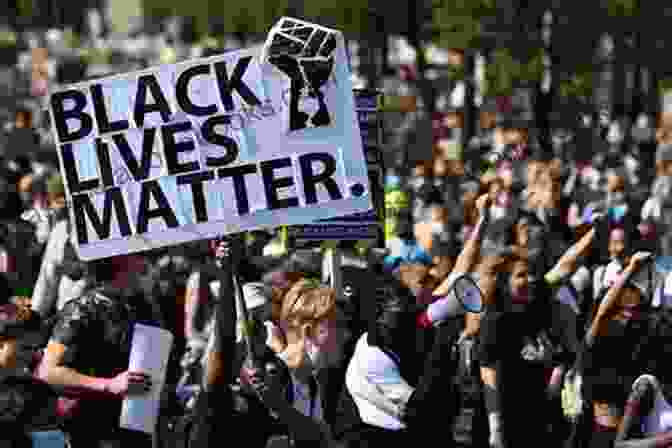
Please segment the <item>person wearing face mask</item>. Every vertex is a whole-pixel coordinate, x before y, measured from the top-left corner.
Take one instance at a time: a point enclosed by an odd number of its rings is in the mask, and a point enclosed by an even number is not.
[[[280,325],[284,331],[287,343],[285,350],[278,355],[287,365],[291,374],[296,409],[319,422],[325,422],[326,405],[323,384],[324,377],[319,375],[321,371],[342,364],[343,348],[348,339],[345,329],[339,326],[339,311],[336,305],[335,292],[330,288],[321,285],[313,280],[301,280],[290,288],[284,297],[281,314]]]
[[[643,353],[641,357],[645,362],[640,372],[644,373],[633,382],[626,405],[622,423],[619,427],[614,446],[618,448],[632,447],[637,448],[655,448],[669,445],[672,437],[672,370],[669,366],[667,351],[672,335],[672,310],[670,306],[669,295],[670,277],[668,272],[662,284],[657,289],[651,304],[657,309],[648,315],[649,326],[643,345]]]
[[[614,227],[609,232],[608,250],[609,258],[609,262],[596,268],[593,275],[594,295],[595,299],[602,297],[604,292],[614,283],[625,267],[625,263],[627,244],[627,235],[625,230],[621,227]]]
[[[584,211],[583,216],[584,222],[590,221],[592,214],[598,212],[607,214],[611,222],[621,224],[632,219],[632,208],[630,204],[630,199],[627,193],[626,174],[621,167],[607,169],[606,175],[606,190],[602,199],[588,205]]]
[[[643,237],[650,241],[656,241],[662,255],[668,256],[672,254],[672,239],[669,230],[672,225],[672,201],[670,200],[672,191],[672,145],[668,144],[661,144],[656,153],[656,178],[651,188],[651,196],[644,204],[642,208],[641,215],[642,220],[640,227]]]
[[[484,396],[488,417],[490,433],[489,443],[491,447],[503,447],[518,446],[521,440],[534,440],[543,443],[547,436],[545,432],[548,423],[545,412],[533,411],[545,409],[546,393],[546,369],[551,365],[554,349],[549,337],[549,319],[544,296],[530,281],[527,260],[515,257],[507,259],[503,272],[498,273],[494,299],[489,299],[490,303],[482,319],[479,340],[479,359],[481,363],[481,376],[484,386]],[[514,405],[516,409],[528,409],[531,413],[523,414],[514,411]]]
[[[371,281],[375,308],[370,310],[368,330],[357,341],[355,352],[348,365],[346,376],[346,388],[343,392],[334,429],[337,441],[347,447],[381,446],[387,443],[412,443],[415,437],[424,436],[438,427],[451,427],[452,419],[456,414],[457,392],[454,388],[453,376],[457,371],[457,359],[454,355],[457,341],[469,337],[469,332],[466,327],[458,337],[462,322],[470,320],[460,315],[455,317],[452,313],[455,298],[451,291],[456,278],[469,273],[476,260],[488,217],[489,198],[485,195],[478,200],[480,220],[457,261],[452,273],[433,291],[434,299],[428,307],[415,305],[419,291],[413,291],[412,286],[385,274]],[[435,329],[434,341],[429,352],[416,350],[416,343],[429,329]]]
[[[534,233],[538,221],[535,216],[522,213],[516,222],[512,249],[508,255],[499,255],[499,262],[482,273],[481,284],[488,285],[494,277],[494,287],[482,287],[486,309],[481,319],[478,357],[481,364],[481,376],[490,432],[489,444],[493,447],[517,446],[530,440],[545,443],[550,435],[546,432],[553,415],[547,412],[547,399],[554,388],[561,384],[562,365],[568,364],[577,349],[576,337],[571,334],[571,325],[558,315],[575,321],[578,311],[575,296],[568,300],[546,282],[542,281],[544,270],[548,269],[548,260],[539,259],[539,255],[549,252],[543,237]],[[575,263],[577,256],[570,253],[565,258],[572,256]],[[529,413],[519,413],[520,409],[530,410]],[[490,258],[494,256],[482,254]]]
[[[622,423],[626,401],[630,387],[646,366],[645,351],[648,329],[648,281],[641,276],[646,273],[642,268],[652,254],[639,252],[631,257],[623,273],[609,289],[604,298],[600,303],[587,332],[583,349],[580,354],[578,367],[583,377],[583,390],[584,400],[588,405],[582,417],[583,439],[592,448],[612,446]]]
[[[333,291],[310,282],[296,286],[291,295],[296,301],[283,307],[284,315],[290,318],[287,331],[291,336],[290,347],[282,360],[258,336],[262,334],[253,329],[243,341],[237,342],[237,306],[233,274],[240,262],[240,242],[221,252],[220,295],[215,308],[215,323],[202,390],[197,399],[193,423],[188,435],[188,446],[192,448],[205,448],[221,438],[244,440],[249,447],[331,447],[333,443],[328,430],[320,420],[321,410],[317,388],[310,386],[313,366],[320,363],[320,351],[332,343],[330,329],[334,327],[331,318],[335,304]],[[294,387],[293,378],[301,377],[301,386]]]

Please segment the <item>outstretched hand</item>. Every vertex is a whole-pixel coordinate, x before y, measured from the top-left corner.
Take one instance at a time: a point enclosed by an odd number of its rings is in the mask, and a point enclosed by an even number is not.
[[[639,269],[646,261],[651,259],[654,255],[650,252],[641,251],[634,254],[631,258],[629,263],[631,268],[635,269]]]

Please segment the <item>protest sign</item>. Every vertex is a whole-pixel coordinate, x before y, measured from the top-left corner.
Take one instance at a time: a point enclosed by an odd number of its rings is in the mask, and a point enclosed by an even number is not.
[[[296,240],[374,240],[381,237],[384,205],[383,192],[383,180],[384,172],[381,148],[382,144],[382,121],[380,115],[382,100],[382,93],[378,91],[358,89],[354,91],[355,104],[359,125],[361,137],[369,172],[369,179],[374,208],[365,212],[339,217],[320,220],[314,224],[290,227],[290,236]]]
[[[342,33],[301,21],[283,18],[269,33],[267,42],[262,46],[69,86],[50,95],[50,112],[79,258],[88,260],[153,249],[255,229],[311,223],[318,220],[371,210],[371,195]]]
[[[152,380],[152,388],[150,392],[144,395],[126,397],[122,403],[122,410],[120,418],[120,427],[151,434],[155,432],[159,415],[159,406],[161,394],[165,383],[166,374],[174,337],[169,331],[156,327],[135,323],[128,371],[143,372],[150,376]]]

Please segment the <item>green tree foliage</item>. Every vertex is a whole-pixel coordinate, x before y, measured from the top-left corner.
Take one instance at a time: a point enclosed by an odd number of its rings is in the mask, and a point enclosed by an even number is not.
[[[191,16],[196,18],[199,30],[203,33],[207,31],[209,21],[214,17],[220,17],[227,31],[231,33],[262,34],[268,31],[277,20],[285,14],[288,6],[288,0],[246,0],[242,2],[225,2],[213,0],[143,0],[143,9],[147,15],[158,17],[173,15],[178,16]]]
[[[335,27],[348,34],[357,36],[369,33],[375,29],[375,15],[379,13],[375,7],[376,5],[368,0],[323,0],[312,2],[304,2],[304,11],[306,19],[329,26]],[[403,5],[407,2],[399,1],[399,6]]]
[[[497,12],[495,0],[448,0],[439,2],[435,5],[433,17],[433,24],[438,36],[438,44],[446,48],[466,49],[477,47],[477,42],[483,35],[486,22],[491,22],[495,19]]]
[[[32,16],[34,8],[34,0],[18,0],[16,3],[18,15],[24,17],[28,17]]]

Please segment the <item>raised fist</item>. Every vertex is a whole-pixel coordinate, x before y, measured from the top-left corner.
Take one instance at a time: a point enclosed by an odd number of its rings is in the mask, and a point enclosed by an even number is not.
[[[304,22],[300,22],[289,19],[282,19],[279,25],[271,31],[265,49],[265,58],[267,62],[274,66],[290,79],[289,132],[295,131],[311,127],[321,127],[330,125],[332,121],[329,113],[324,94],[321,90],[331,76],[334,65],[334,58],[333,54],[337,46],[336,35],[334,31]],[[316,111],[310,111],[300,110],[301,102],[309,98],[315,99],[318,104]]]

